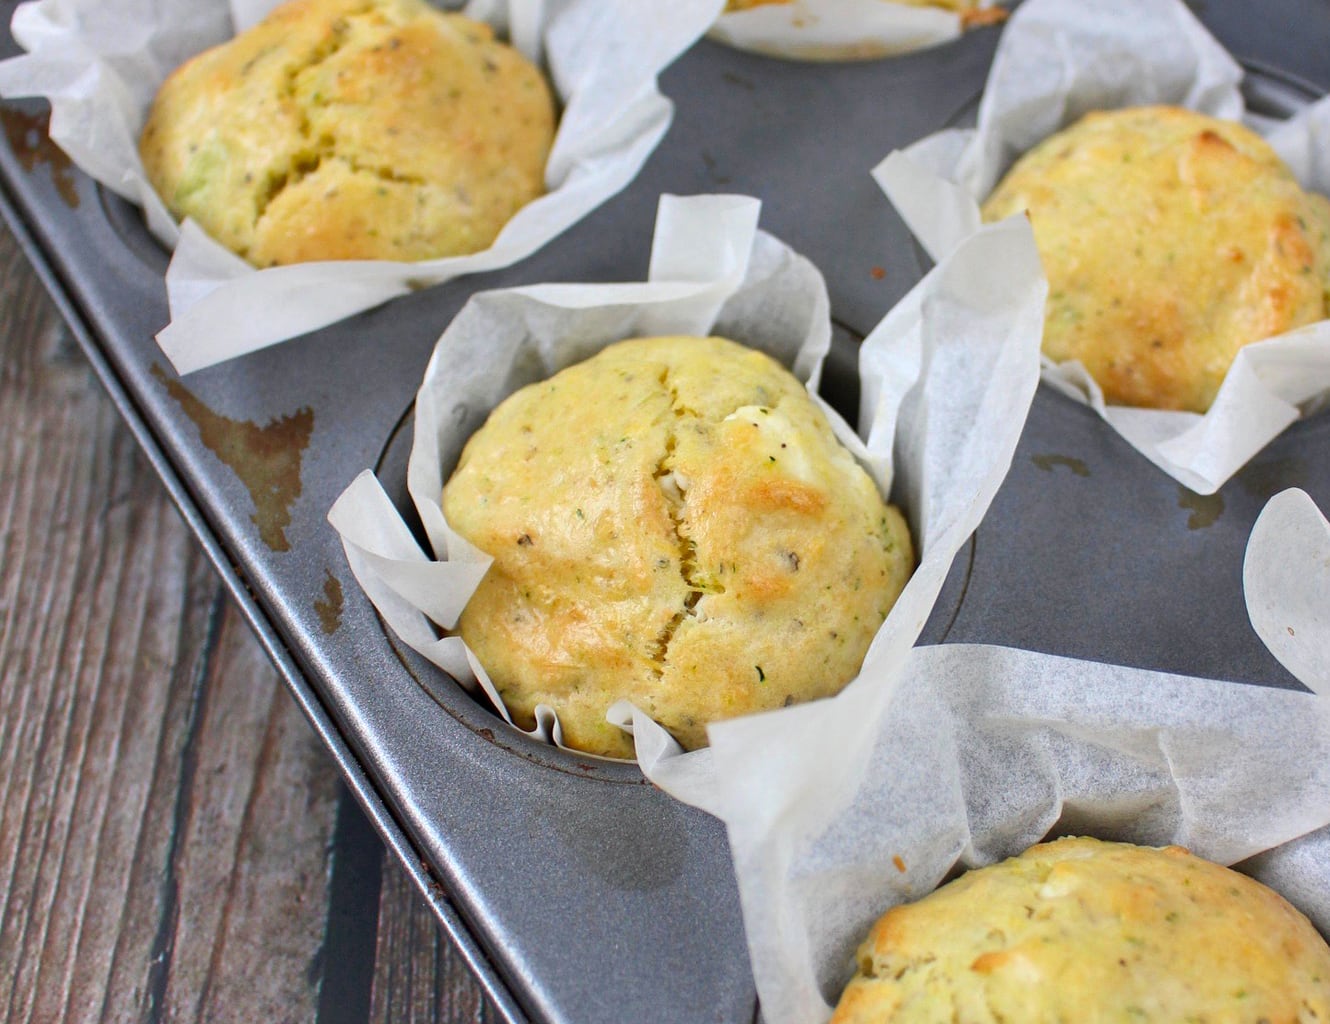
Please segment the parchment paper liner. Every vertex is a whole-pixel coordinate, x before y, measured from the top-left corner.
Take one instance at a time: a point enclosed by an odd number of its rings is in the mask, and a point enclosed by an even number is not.
[[[1027,0],[1013,15],[1001,39],[979,109],[977,128],[944,130],[886,158],[873,175],[935,261],[980,225],[979,206],[1018,155],[1090,110],[1162,103],[1183,106],[1217,117],[1243,120],[1242,69],[1178,0],[1135,0],[1089,5],[1073,0]],[[1203,495],[1214,491],[1330,388],[1330,322],[1323,321],[1242,349],[1207,415],[1105,405],[1100,389],[1077,362],[1044,364],[1044,380],[1064,393],[1088,403],[1134,447],[1180,483]],[[1330,100],[1322,100],[1282,124],[1247,118],[1251,126],[1262,132],[1306,188],[1330,195]]]
[[[595,0],[472,0],[465,12],[495,25],[530,57],[543,60],[564,109],[545,175],[548,192],[516,213],[489,249],[470,255],[410,263],[390,261],[325,261],[258,270],[214,241],[191,220],[178,226],[146,180],[137,151],[137,138],[152,99],[163,79],[183,61],[259,20],[278,0],[43,0],[18,7],[11,26],[15,38],[29,53],[0,63],[0,95],[45,97],[52,103],[51,136],[83,171],[144,210],[149,229],[174,253],[166,277],[172,321],[156,338],[179,373],[194,371],[322,327],[410,291],[467,274],[504,267],[527,257],[628,184],[667,130],[674,107],[657,89],[656,76],[708,28],[724,0],[677,0],[667,5],[645,0],[608,4]]]
[[[1179,843],[1223,864],[1248,859],[1243,867],[1299,905],[1324,933],[1330,930],[1330,704],[1321,696],[1103,665],[998,647],[947,645],[913,649],[896,687],[870,692],[857,687],[831,702],[788,710],[781,733],[801,718],[806,743],[871,744],[859,776],[849,782],[834,763],[805,760],[789,769],[768,715],[712,726],[717,812],[727,823],[763,1016],[769,1024],[824,1021],[853,969],[852,955],[871,923],[889,907],[930,892],[956,864],[979,865],[1014,855],[1053,831],[1152,844]],[[1307,686],[1324,691],[1330,659],[1330,529],[1301,491],[1274,498],[1254,530],[1246,562],[1249,607],[1259,633],[1299,637],[1296,657],[1272,648]],[[1305,665],[1316,665],[1317,677],[1301,674]]]
[[[856,60],[884,57],[926,48],[958,38],[965,26],[961,14],[939,7],[917,6],[885,0],[794,0],[790,3],[765,4],[743,11],[721,14],[709,33],[712,38],[738,48],[774,56],[803,60]],[[980,11],[993,5],[992,0],[979,0]]]
[[[1322,708],[1330,691],[1330,525],[1305,492],[1290,488],[1271,499],[1254,526],[1244,561],[1243,576],[1248,612],[1254,629],[1285,668],[1317,696]],[[1315,922],[1323,935],[1330,936],[1330,825],[1257,855],[1241,865],[1242,869],[1277,889]],[[1328,800],[1323,786],[1320,792],[1311,794],[1316,806],[1324,808]],[[1314,758],[1318,752],[1308,750],[1305,756]]]
[[[437,557],[421,552],[376,479],[366,470],[339,498],[328,517],[341,536],[353,572],[390,626],[407,644],[466,684],[475,679],[501,707],[481,668],[459,638],[438,638],[434,623],[450,629],[489,561],[449,530],[438,505],[442,486],[465,441],[504,396],[622,338],[663,334],[722,334],[771,353],[815,388],[831,336],[824,281],[811,264],[756,228],[759,203],[746,197],[704,196],[661,199],[648,283],[540,286],[477,294],[440,338],[419,393],[407,485]],[[922,562],[875,640],[871,655],[883,674],[895,672],[928,616],[954,555],[974,529],[1006,472],[1037,381],[1037,351],[1045,289],[1027,223],[1019,217],[978,234],[904,300],[865,342],[861,354],[863,441],[829,409],[837,433],[869,470],[885,495],[892,490],[894,448],[895,496],[905,507]],[[614,720],[632,723],[642,770],[682,800],[707,807],[712,784],[708,751],[683,754],[666,732],[621,704]],[[539,712],[537,735],[559,740],[553,711]]]
[[[1330,695],[1330,526],[1305,491],[1289,489],[1271,499],[1254,526],[1243,567],[1245,599],[1253,627],[1269,649],[1287,670],[1308,688],[1321,696]]]

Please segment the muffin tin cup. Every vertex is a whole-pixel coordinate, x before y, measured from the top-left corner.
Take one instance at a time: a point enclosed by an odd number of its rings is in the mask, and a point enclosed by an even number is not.
[[[0,95],[46,97],[52,104],[51,136],[83,170],[142,209],[150,229],[173,253],[166,280],[172,320],[156,337],[178,373],[192,372],[323,327],[407,293],[467,274],[500,269],[528,257],[629,184],[669,128],[674,106],[657,89],[656,76],[705,31],[719,10],[720,0],[682,0],[662,19],[650,5],[604,5],[592,0],[478,0],[467,9],[528,46],[527,56],[544,63],[562,113],[545,171],[546,193],[515,213],[490,247],[474,254],[415,262],[330,261],[257,269],[212,239],[191,220],[178,225],[148,182],[137,151],[137,137],[157,89],[173,69],[197,53],[223,42],[277,4],[272,0],[149,3],[144,0],[45,0],[18,8],[11,31],[29,52],[0,66]]]
[[[548,285],[478,294],[440,337],[417,398],[407,485],[434,556],[421,551],[372,474],[362,474],[329,511],[357,577],[396,636],[462,684],[480,688],[501,712],[504,705],[474,655],[455,637],[439,637],[434,627],[451,628],[490,560],[450,531],[439,503],[444,483],[468,438],[503,397],[627,337],[716,333],[765,351],[803,378],[814,395],[831,339],[828,301],[821,276],[811,264],[757,228],[759,202],[734,196],[666,197],[661,200],[648,283],[607,285]],[[868,470],[885,497],[893,495],[906,509],[921,564],[874,641],[858,685],[886,685],[929,616],[954,557],[976,526],[1006,471],[1035,385],[1044,287],[1027,224],[1018,220],[985,231],[924,283],[866,340],[861,351],[861,438],[824,403],[836,434]],[[630,706],[618,705],[610,718],[635,732],[642,769],[653,781],[684,801],[706,808],[710,789],[703,751],[684,755],[668,735]],[[540,706],[533,736],[559,743],[556,709]],[[800,738],[791,732],[780,743],[798,746]],[[893,449],[899,461],[893,489]],[[996,282],[988,267],[1004,268]]]
[[[1090,110],[1157,104],[1179,105],[1219,118],[1243,120],[1242,69],[1180,2],[1115,4],[1110,8],[1089,8],[1072,0],[1030,0],[1013,16],[999,44],[974,129],[948,129],[891,154],[873,171],[876,179],[931,256],[939,258],[981,224],[979,205],[1019,155]],[[1064,394],[1090,405],[1107,423],[1155,465],[1198,494],[1210,495],[1274,438],[1330,392],[1330,321],[1323,321],[1241,348],[1209,412],[1201,414],[1107,405],[1098,386],[1079,363],[1044,360],[1044,380]],[[1330,195],[1330,99],[1324,99],[1281,122],[1262,117],[1251,120],[1308,190]]]
[[[761,832],[784,812],[775,781],[798,782],[802,754],[745,762],[729,777],[727,800],[755,799],[753,814],[728,837],[723,823],[647,785],[636,767],[588,758],[533,742],[511,730],[406,646],[392,641],[346,568],[340,541],[323,516],[359,466],[372,465],[398,431],[438,334],[475,290],[555,280],[640,280],[657,197],[664,192],[742,191],[764,197],[763,226],[811,258],[828,279],[835,341],[864,336],[919,278],[908,232],[866,174],[881,155],[940,127],[980,89],[997,33],[977,30],[946,46],[895,60],[814,66],[765,59],[701,40],[661,78],[678,107],[673,128],[631,188],[529,260],[484,279],[426,290],[301,340],[176,381],[150,338],[167,316],[159,265],[141,258],[154,244],[124,202],[63,171],[48,152],[37,105],[7,104],[8,147],[0,144],[6,215],[15,223],[88,353],[206,549],[398,858],[485,983],[503,1020],[565,1024],[650,1019],[752,1021],[758,1013],[734,868],[748,888],[784,876],[795,901],[782,905],[782,929],[820,955],[853,942],[823,926],[799,902],[814,888],[854,821],[850,788],[817,810],[830,826],[801,848],[761,845]],[[954,569],[919,642],[949,646],[910,653],[903,679],[918,659],[982,659],[1019,676],[1031,655],[997,649],[948,651],[957,644],[1004,645],[1231,681],[1298,685],[1248,628],[1240,593],[1242,552],[1259,509],[1274,491],[1297,484],[1330,508],[1329,419],[1296,422],[1211,500],[1201,500],[1149,465],[1085,407],[1046,387],[1037,390],[1007,478]],[[1275,0],[1258,15],[1238,0],[1212,0],[1200,14],[1247,59],[1330,86],[1324,67],[1330,15],[1314,0]],[[299,464],[281,551],[262,540],[249,467],[206,446],[198,420],[267,438],[294,414],[315,419],[304,449],[281,451]],[[1242,863],[1323,921],[1330,829],[1323,829]],[[917,852],[886,840],[882,860],[841,877],[846,901],[864,901],[857,882],[912,870]],[[726,751],[766,723],[761,715],[720,730],[701,766],[722,776],[732,768]],[[844,963],[799,969],[793,983],[824,1007]],[[1076,665],[1068,678],[1069,722],[1104,711]],[[925,785],[934,745],[969,746],[930,721],[911,772]],[[874,806],[871,827],[895,827],[891,806]],[[748,930],[767,935],[762,906],[748,907]],[[1060,827],[1091,828],[1069,800]],[[405,484],[406,443],[386,482]],[[757,972],[777,962],[754,948]],[[762,981],[774,1013],[781,992]],[[827,362],[829,383],[847,344]],[[897,485],[904,487],[906,460],[896,459]],[[817,805],[820,791],[791,787]],[[983,719],[1002,740],[1003,720]],[[1325,760],[1311,744],[1302,759]]]

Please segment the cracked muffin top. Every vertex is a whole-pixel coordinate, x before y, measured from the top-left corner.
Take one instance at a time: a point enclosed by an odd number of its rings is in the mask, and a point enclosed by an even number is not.
[[[621,342],[505,399],[468,443],[443,493],[443,511],[452,528],[495,559],[461,617],[457,630],[484,666],[518,725],[531,729],[538,703],[557,710],[567,746],[605,756],[632,757],[632,740],[604,719],[609,705],[629,698],[690,749],[705,745],[708,722],[834,694],[856,675],[865,651],[914,567],[909,531],[899,511],[886,503],[798,380],[770,357],[723,338],[664,337]]]
[[[215,239],[259,267],[314,260],[379,259],[411,261],[475,252],[487,248],[515,212],[544,191],[543,173],[554,130],[554,105],[542,73],[516,51],[494,39],[490,26],[434,10],[419,0],[292,0],[228,43],[202,53],[176,70],[158,92],[139,142],[148,178],[176,217],[192,217]]]
[[[1015,164],[982,208],[987,222],[1028,210],[1049,283],[1043,350],[1056,361],[1080,360],[1111,403],[1198,412],[1209,409],[1236,354],[1243,346],[1325,318],[1330,280],[1330,200],[1305,192],[1268,143],[1244,126],[1176,107],[1142,107],[1092,113],[1035,147]]]
[[[831,1024],[939,1022],[1050,1024],[1069,1021],[1223,1024],[1302,1024],[1330,1020],[1330,949],[1307,919],[1276,893],[1248,877],[1196,857],[1178,846],[1159,849],[1070,837],[1037,846],[1001,864],[969,872],[916,903],[895,907],[879,920],[858,953],[858,972],[843,994]]]

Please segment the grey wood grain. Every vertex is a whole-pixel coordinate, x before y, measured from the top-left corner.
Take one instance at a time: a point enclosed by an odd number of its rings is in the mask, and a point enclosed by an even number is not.
[[[420,898],[410,878],[396,862],[386,858],[381,891],[376,963],[370,1019],[375,1024],[496,1024],[498,1018],[438,928],[428,907]]]
[[[0,399],[0,478],[10,482],[0,516],[0,752],[0,958],[15,969],[0,971],[0,1005],[7,1020],[153,1020],[249,1018],[309,1018],[317,992],[307,970],[321,944],[327,884],[327,847],[335,809],[335,775],[301,716],[221,595],[213,576],[6,236],[0,306],[5,311]]]
[[[387,857],[360,858],[360,870],[383,871],[377,936],[358,943],[329,943],[329,927],[346,927],[333,906],[339,791],[336,770],[247,630],[67,334],[8,232],[0,228],[0,1021],[315,1021],[324,978],[347,967],[328,960],[328,949],[377,950],[376,962],[361,973],[375,986],[355,1003],[373,1007],[373,1020],[486,1021],[479,990],[454,957],[406,876]]]

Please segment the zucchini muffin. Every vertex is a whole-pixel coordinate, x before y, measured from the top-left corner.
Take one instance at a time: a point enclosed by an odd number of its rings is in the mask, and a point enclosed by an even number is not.
[[[1050,285],[1043,351],[1055,361],[1079,360],[1097,381],[1109,403],[1201,412],[1209,408],[1240,347],[1325,318],[1330,280],[1330,201],[1304,191],[1264,139],[1240,125],[1172,107],[1143,107],[1093,113],[1041,143],[1018,161],[982,208],[988,222],[1028,210]]]
[[[1305,917],[1274,892],[1242,874],[1197,858],[1178,846],[1158,849],[1074,837],[1039,845],[1003,863],[967,873],[917,903],[892,908],[875,926],[858,953],[858,972],[844,992],[831,1024],[904,1024],[959,1021],[971,1024],[1143,1021],[1161,1024],[1305,1024],[1330,1020],[1330,949]]]
[[[554,132],[554,104],[541,72],[513,49],[495,40],[490,26],[434,10],[420,0],[292,0],[228,43],[202,53],[175,71],[157,93],[140,140],[140,153],[149,179],[176,218],[192,217],[215,239],[259,267],[315,260],[378,259],[413,261],[485,250],[515,212],[544,191],[544,169]]]
[[[632,739],[604,719],[609,705],[630,698],[690,749],[706,745],[706,723],[834,694],[856,675],[866,650],[914,566],[907,525],[843,445],[801,383],[770,357],[721,338],[668,337],[625,341],[507,398],[468,443],[443,493],[444,514],[453,529],[496,559],[461,616],[457,630],[485,667],[517,723],[530,729],[538,703],[557,709],[567,746],[605,756],[632,757]]]

